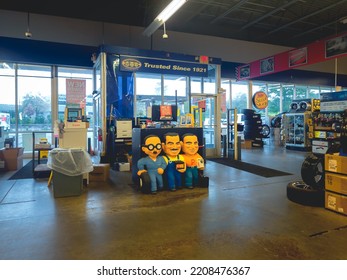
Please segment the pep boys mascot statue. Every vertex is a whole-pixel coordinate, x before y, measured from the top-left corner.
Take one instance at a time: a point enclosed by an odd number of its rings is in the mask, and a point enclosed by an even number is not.
[[[137,164],[138,170],[137,175],[140,176],[145,172],[149,172],[148,173],[150,179],[151,189],[151,193],[156,194],[158,190],[163,190],[163,180],[162,175],[167,165],[165,159],[160,154],[162,150],[162,146],[161,141],[159,137],[155,135],[147,135],[144,140],[144,145],[142,145],[142,150],[147,156],[142,158],[138,160]]]
[[[164,153],[165,153],[163,157],[167,164],[164,175],[168,176],[167,177],[168,185],[168,189],[171,191],[176,191],[177,188],[182,188],[182,175],[186,170],[186,166],[183,155],[180,154],[181,148],[181,144],[179,134],[175,132],[169,132],[164,135],[162,144]]]

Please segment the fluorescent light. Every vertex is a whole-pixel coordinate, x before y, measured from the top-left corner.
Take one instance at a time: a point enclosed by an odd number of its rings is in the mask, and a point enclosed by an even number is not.
[[[165,22],[184,4],[189,0],[173,0],[154,20],[144,31],[143,34],[144,35],[149,37],[150,36]]]
[[[158,21],[166,22],[181,6],[187,2],[187,0],[173,0],[157,17],[156,19],[160,20]]]

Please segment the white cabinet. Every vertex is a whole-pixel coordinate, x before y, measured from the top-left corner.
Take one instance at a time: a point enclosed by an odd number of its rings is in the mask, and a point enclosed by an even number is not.
[[[308,136],[308,121],[311,117],[311,112],[304,112],[302,113],[288,113],[284,114],[283,119],[283,125],[285,136],[285,143],[286,147],[308,148],[311,147],[311,142]]]

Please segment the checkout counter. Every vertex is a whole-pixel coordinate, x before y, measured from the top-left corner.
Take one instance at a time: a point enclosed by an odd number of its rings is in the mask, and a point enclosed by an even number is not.
[[[59,147],[67,149],[70,148],[79,148],[87,150],[87,131],[89,127],[89,123],[86,119],[84,115],[84,109],[80,108],[68,108],[68,106],[65,110],[64,123],[64,127],[62,133],[59,133]]]

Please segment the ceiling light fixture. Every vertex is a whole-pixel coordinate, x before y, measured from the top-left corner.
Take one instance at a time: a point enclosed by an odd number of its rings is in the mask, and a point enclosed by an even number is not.
[[[30,15],[28,12],[27,17],[27,32],[26,30],[25,35],[27,38],[31,38],[32,37],[32,33],[30,31]]]
[[[166,26],[164,21],[163,25],[164,29],[164,32],[162,36],[163,39],[168,39],[168,34],[166,32]]]
[[[168,6],[160,13],[148,27],[144,30],[143,35],[149,37],[162,25],[184,4],[189,0],[172,0]]]

